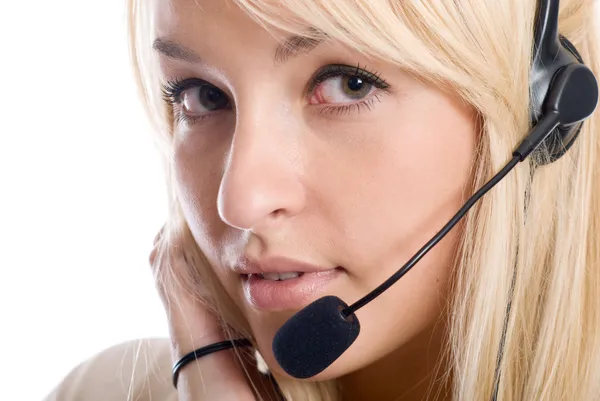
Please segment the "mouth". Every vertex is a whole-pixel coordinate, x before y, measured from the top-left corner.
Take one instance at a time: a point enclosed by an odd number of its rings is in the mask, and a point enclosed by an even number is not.
[[[300,309],[318,297],[319,293],[323,292],[328,285],[342,274],[343,268],[337,267],[332,269],[315,272],[274,272],[250,274],[241,274],[242,287],[247,302],[256,309],[266,311],[280,311]]]

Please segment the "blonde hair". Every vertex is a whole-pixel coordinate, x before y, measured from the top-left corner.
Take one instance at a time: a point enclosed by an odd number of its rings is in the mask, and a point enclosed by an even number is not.
[[[493,393],[507,306],[511,306],[499,368],[498,399],[506,401],[531,400],[600,400],[600,168],[599,113],[595,113],[585,124],[579,138],[565,156],[553,164],[539,168],[523,162],[479,203],[466,219],[456,263],[449,317],[449,356],[453,400],[486,400]],[[473,189],[480,186],[503,166],[529,127],[529,71],[536,6],[536,0],[386,1],[334,0],[232,0],[265,28],[310,37],[315,31],[306,29],[310,24],[333,39],[367,55],[385,60],[442,89],[457,93],[480,114],[481,130],[472,179]],[[173,125],[171,110],[160,100],[159,82],[151,52],[151,9],[145,1],[129,0],[130,42],[135,74],[149,115],[154,121],[164,156],[172,208],[167,230],[184,237],[184,247],[194,267],[186,276],[165,274],[168,280],[175,280],[193,292],[192,282],[199,279],[208,287],[209,302],[223,318],[225,328],[251,337],[249,326],[232,300],[228,299],[192,238],[172,188],[170,141]],[[587,65],[600,77],[600,60],[592,0],[561,0],[559,29],[578,49]],[[336,382],[316,383],[277,378],[284,394],[289,400],[340,400]],[[290,17],[283,20],[282,10]]]

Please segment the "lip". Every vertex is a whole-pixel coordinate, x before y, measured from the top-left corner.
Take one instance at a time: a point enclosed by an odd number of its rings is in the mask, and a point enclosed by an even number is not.
[[[258,274],[241,274],[242,286],[244,294],[248,303],[256,309],[266,311],[274,311],[297,310],[307,305],[312,301],[317,298],[318,294],[324,290],[328,284],[340,276],[342,272],[340,268],[334,268],[316,272],[306,272],[298,277],[286,280],[280,280],[274,281],[261,278]]]
[[[282,257],[271,257],[258,260],[254,260],[244,256],[237,264],[234,269],[239,274],[243,274],[247,275],[251,274],[272,273],[300,272],[305,273],[315,273],[327,271],[333,269],[330,267],[323,267],[304,262]]]

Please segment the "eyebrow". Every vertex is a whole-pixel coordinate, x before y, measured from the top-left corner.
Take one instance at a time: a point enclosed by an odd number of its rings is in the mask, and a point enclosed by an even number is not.
[[[156,38],[153,43],[153,48],[160,53],[169,58],[181,60],[186,61],[192,63],[197,63],[201,61],[200,57],[196,53],[190,49],[186,47],[168,39],[162,38]]]
[[[317,37],[309,37],[298,35],[293,35],[284,40],[284,42],[278,45],[275,51],[274,57],[274,61],[277,65],[285,62],[289,59],[301,53],[307,53],[309,52],[321,44],[326,39],[324,35]]]
[[[279,44],[276,49],[274,55],[274,63],[280,64],[301,53],[307,53],[315,48],[325,40],[325,36],[311,38],[299,35],[292,35]],[[165,38],[156,38],[153,43],[152,48],[167,57],[174,59],[182,60],[191,63],[200,63],[201,57],[192,50],[180,44]]]

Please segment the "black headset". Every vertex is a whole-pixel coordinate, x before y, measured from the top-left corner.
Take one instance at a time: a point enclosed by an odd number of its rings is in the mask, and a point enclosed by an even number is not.
[[[429,241],[401,268],[376,288],[349,306],[337,296],[326,296],[316,300],[292,316],[276,333],[272,346],[274,355],[280,366],[290,375],[297,378],[308,378],[316,375],[328,367],[348,349],[359,335],[360,325],[355,312],[376,298],[400,279],[456,225],[479,199],[499,182],[520,162],[524,161],[533,152],[532,158],[541,166],[555,161],[565,154],[579,135],[583,121],[593,113],[598,103],[598,84],[592,71],[586,66],[572,43],[558,33],[559,0],[539,0],[537,5],[532,60],[530,72],[530,114],[532,128],[512,154],[512,158],[499,172],[477,191],[434,237]],[[496,399],[504,341],[502,339],[498,358],[493,399]],[[510,307],[510,300],[506,314],[503,337],[506,330]]]

